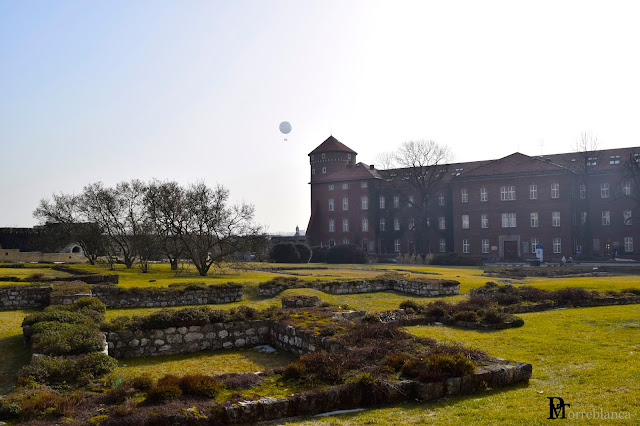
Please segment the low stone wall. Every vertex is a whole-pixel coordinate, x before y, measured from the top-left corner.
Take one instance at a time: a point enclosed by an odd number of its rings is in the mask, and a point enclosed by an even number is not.
[[[436,297],[441,296],[460,295],[460,283],[453,280],[432,280],[432,282],[388,279],[389,280],[371,280],[311,282],[297,285],[295,288],[311,288],[331,294],[351,294],[377,292],[391,290],[421,296]],[[270,287],[258,287],[258,296],[271,297],[287,289],[286,286],[275,285]]]
[[[119,275],[111,274],[106,275],[96,274],[87,274],[89,275],[62,277],[42,278],[33,279],[27,278],[21,278],[6,276],[1,276],[0,281],[15,282],[38,282],[42,283],[55,282],[63,282],[82,281],[88,284],[102,284],[106,283],[115,284],[119,284]]]
[[[18,286],[0,286],[0,310],[19,309],[44,308],[50,304],[50,295],[52,291],[52,286],[39,286],[22,285]]]
[[[337,352],[344,349],[342,346],[335,342],[329,337],[323,337],[314,335],[311,331],[301,329],[287,324],[272,321],[269,332],[269,339],[267,343],[293,353],[300,354],[322,351],[327,352]]]
[[[319,306],[321,302],[320,298],[316,296],[299,295],[297,296],[283,297],[281,300],[282,308],[293,308],[314,307]]]
[[[19,262],[41,262],[52,263],[56,262],[79,263],[85,263],[89,260],[84,255],[76,253],[53,253],[31,252],[22,252],[18,249],[0,249],[0,258],[2,261]]]
[[[640,296],[627,296],[618,298],[612,297],[602,297],[591,299],[586,299],[575,302],[569,305],[556,302],[546,302],[534,304],[499,307],[498,310],[505,313],[520,313],[537,312],[555,309],[563,308],[592,307],[607,306],[633,304],[640,304]]]
[[[208,350],[236,348],[269,343],[269,334],[271,327],[271,320],[259,320],[255,321],[207,324],[202,326],[178,327],[172,327],[164,329],[109,332],[107,338],[109,349],[109,355],[115,358],[121,358],[164,355],[186,353]]]
[[[219,285],[211,285],[201,288],[187,288],[183,289],[163,288],[124,288],[115,286],[95,285],[91,287],[92,295],[100,299],[109,308],[157,307],[214,304],[231,303],[243,300],[242,284],[228,283]]]
[[[446,397],[471,394],[483,391],[488,387],[499,388],[515,384],[528,382],[532,374],[532,364],[516,362],[515,364],[496,364],[477,368],[475,374],[449,379],[439,382],[423,383],[411,381],[389,382],[381,382],[374,387],[355,383],[334,387],[321,391],[311,391],[292,395],[286,398],[262,398],[258,400],[226,405],[214,421],[227,424],[250,423],[298,416],[311,415],[343,409],[348,409],[417,400],[426,402]],[[373,391],[377,397],[372,398]]]

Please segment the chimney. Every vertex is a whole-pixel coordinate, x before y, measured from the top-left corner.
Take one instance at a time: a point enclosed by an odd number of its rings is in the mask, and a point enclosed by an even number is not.
[[[371,166],[370,164],[370,170],[375,170],[373,163]]]

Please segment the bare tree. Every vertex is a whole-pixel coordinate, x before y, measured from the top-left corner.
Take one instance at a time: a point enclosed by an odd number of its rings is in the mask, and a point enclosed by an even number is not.
[[[240,251],[250,251],[257,241],[263,240],[261,228],[253,224],[254,207],[243,203],[238,205],[228,206],[229,191],[218,184],[213,190],[201,182],[191,185],[186,191],[184,197],[184,230],[178,235],[185,249],[201,276],[205,276],[213,264],[220,264],[234,259],[234,255]]]
[[[145,196],[145,202],[150,220],[153,224],[155,233],[158,237],[163,254],[168,258],[171,266],[171,270],[177,271],[180,257],[184,254],[184,247],[179,237],[185,232],[185,223],[187,216],[184,211],[184,203],[185,191],[177,182],[173,181],[166,182],[152,181],[149,185],[148,190]]]
[[[449,148],[438,144],[431,140],[418,140],[405,142],[395,151],[381,155],[378,160],[386,170],[386,180],[395,193],[400,194],[401,200],[414,209],[415,216],[413,224],[416,232],[416,249],[418,253],[426,253],[428,249],[429,211],[431,197],[437,190],[447,171],[448,165],[452,156]]]
[[[41,199],[39,205],[33,213],[34,218],[38,219],[41,224],[49,223],[58,225],[59,229],[65,234],[67,238],[78,243],[82,249],[85,256],[92,265],[96,262],[98,256],[104,252],[104,240],[101,229],[98,224],[90,222],[80,209],[80,197],[74,195],[58,194],[53,194],[51,200],[45,199]]]

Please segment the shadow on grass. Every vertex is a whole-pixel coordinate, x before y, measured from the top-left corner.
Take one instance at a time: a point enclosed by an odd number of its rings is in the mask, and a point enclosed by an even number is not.
[[[0,394],[7,393],[15,386],[18,370],[23,366],[29,363],[31,355],[31,351],[24,347],[23,338],[19,335],[0,339]]]

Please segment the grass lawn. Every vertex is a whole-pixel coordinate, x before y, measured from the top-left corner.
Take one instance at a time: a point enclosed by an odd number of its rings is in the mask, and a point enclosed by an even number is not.
[[[35,311],[31,310],[19,310],[15,311],[0,311],[0,394],[6,393],[12,389],[16,382],[16,374],[18,369],[29,362],[31,354],[29,350],[24,348],[21,324],[24,317]]]
[[[522,314],[525,324],[522,328],[485,332],[433,326],[418,326],[405,328],[410,332],[420,337],[431,337],[441,341],[456,341],[484,350],[493,356],[533,363],[533,376],[528,386],[520,386],[464,397],[451,398],[424,404],[414,403],[321,419],[330,424],[397,424],[400,418],[403,424],[542,424],[549,415],[548,397],[561,397],[571,405],[570,412],[590,412],[594,409],[611,412],[629,411],[632,417],[630,421],[616,420],[615,424],[640,424],[640,305],[622,306],[573,309]],[[583,419],[580,424],[602,424],[602,421]],[[314,419],[293,424],[311,424],[321,420]]]

